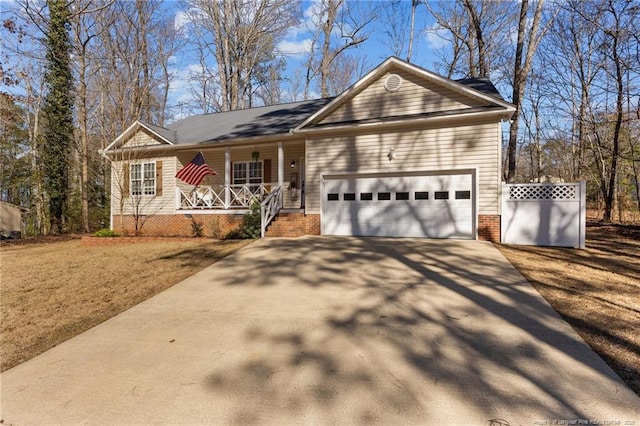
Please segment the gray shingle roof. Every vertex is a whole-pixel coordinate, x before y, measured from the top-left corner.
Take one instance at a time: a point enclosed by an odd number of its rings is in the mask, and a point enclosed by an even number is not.
[[[205,142],[216,140],[224,140],[247,137],[264,136],[280,134],[286,134],[312,114],[317,111],[334,98],[319,99],[271,106],[254,108],[217,113],[188,117],[168,125],[168,129],[177,133],[177,138],[175,142],[179,144]]]
[[[484,77],[478,78],[471,78],[455,80],[457,82],[474,89],[484,93],[498,99],[504,102],[504,100],[496,88],[493,84],[488,78]]]
[[[171,130],[158,126],[145,122],[141,122],[143,125],[147,127],[154,132],[167,140],[173,142],[174,144],[177,138],[177,135],[175,131]]]
[[[176,121],[165,128],[145,123],[149,128],[171,142],[177,144],[203,143],[241,138],[285,134],[333,100],[333,98],[318,99],[270,106],[193,116]],[[476,78],[470,79],[456,80],[457,82],[473,88],[498,99],[503,100],[494,85],[487,78]]]

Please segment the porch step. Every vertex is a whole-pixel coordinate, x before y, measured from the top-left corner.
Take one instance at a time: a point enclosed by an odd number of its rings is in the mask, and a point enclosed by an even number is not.
[[[267,228],[265,235],[267,237],[299,237],[307,234],[306,227],[306,219],[304,213],[300,212],[280,212],[272,221]]]

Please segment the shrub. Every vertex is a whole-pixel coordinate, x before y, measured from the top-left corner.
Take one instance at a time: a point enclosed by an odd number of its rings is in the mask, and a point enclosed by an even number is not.
[[[243,219],[240,227],[229,232],[225,237],[225,239],[256,239],[261,237],[261,208],[259,203],[255,202],[251,206],[251,210],[243,216]]]
[[[107,228],[96,231],[93,235],[93,236],[98,237],[118,237],[119,235],[112,230],[108,229],[105,229]]]
[[[199,222],[198,222],[192,217],[191,219],[192,235],[197,238],[203,236],[203,225]]]

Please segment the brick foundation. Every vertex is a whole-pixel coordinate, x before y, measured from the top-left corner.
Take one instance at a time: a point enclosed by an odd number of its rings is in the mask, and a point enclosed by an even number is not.
[[[279,213],[269,225],[266,232],[266,237],[297,237],[305,235],[320,235],[320,215],[306,215],[303,213]]]
[[[140,221],[142,225],[140,235],[151,236],[194,237],[192,222],[196,222],[202,226],[203,236],[217,238],[223,237],[233,230],[238,228],[242,221],[242,214],[191,215],[178,214],[174,215],[161,215],[144,217]],[[320,235],[321,231],[320,220],[320,215],[299,213],[281,213],[272,221],[267,230],[266,237],[296,237],[304,235]],[[478,239],[494,242],[500,242],[500,215],[478,215]],[[134,218],[128,214],[124,219],[124,231],[122,230],[119,216],[113,216],[114,231],[124,235],[134,235]]]
[[[496,242],[500,242],[501,224],[501,219],[500,215],[478,215],[478,239],[487,241]]]
[[[321,235],[321,222],[319,214],[310,214],[306,216],[306,226],[305,230],[307,235]]]
[[[192,215],[178,214],[174,215],[159,215],[142,217],[139,222],[141,225],[139,235],[146,236],[194,237],[193,222],[199,223],[202,228],[202,236],[208,237],[219,238],[223,237],[233,230],[239,227],[242,221],[242,214],[232,214],[200,215],[196,214]],[[113,218],[114,231],[120,234],[127,235],[134,235],[135,231],[135,222],[133,216],[129,215],[123,216],[124,230],[121,224],[120,215],[115,215]]]

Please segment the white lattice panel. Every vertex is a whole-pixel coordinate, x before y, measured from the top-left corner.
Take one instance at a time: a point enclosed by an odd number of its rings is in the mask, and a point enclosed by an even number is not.
[[[503,189],[501,224],[501,239],[502,243],[533,245],[574,247],[585,248],[585,225],[586,220],[585,197],[586,187],[584,181],[579,183],[563,184],[504,184]]]
[[[575,200],[578,196],[578,187],[574,184],[518,184],[516,185],[510,185],[508,189],[508,198],[511,200]]]

